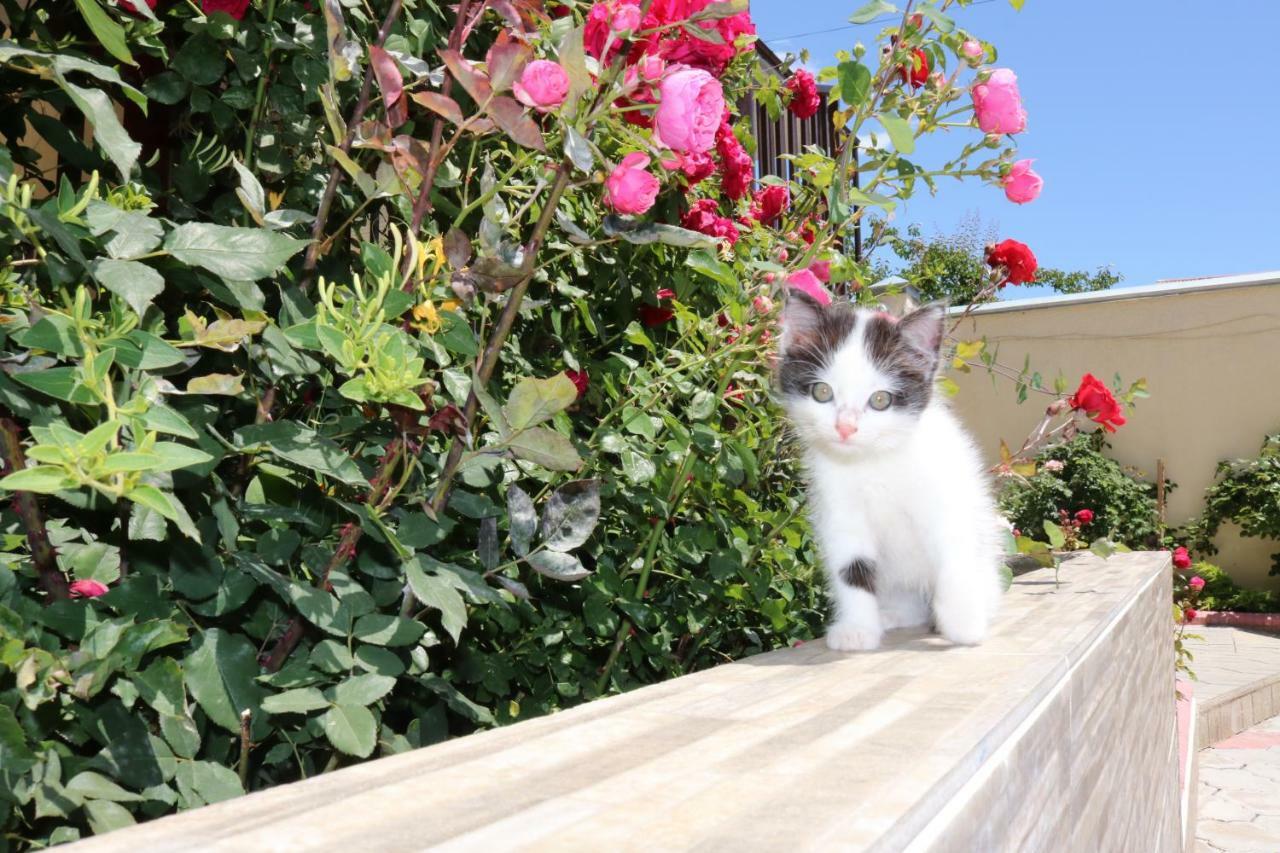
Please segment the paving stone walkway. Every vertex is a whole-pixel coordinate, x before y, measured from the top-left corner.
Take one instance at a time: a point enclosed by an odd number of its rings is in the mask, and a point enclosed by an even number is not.
[[[1196,851],[1200,853],[1273,853],[1280,850],[1280,717],[1275,717],[1199,752],[1199,775],[1200,783]]]
[[[1280,634],[1231,627],[1203,626],[1195,625],[1187,627],[1187,633],[1197,635],[1203,639],[1188,640],[1188,647],[1194,656],[1191,667],[1198,677],[1193,687],[1196,699],[1202,703],[1217,696],[1280,672]],[[1280,847],[1270,852],[1277,853]]]

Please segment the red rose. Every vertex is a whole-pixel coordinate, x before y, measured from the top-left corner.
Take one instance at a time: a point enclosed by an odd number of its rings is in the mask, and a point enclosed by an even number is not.
[[[1038,264],[1035,256],[1027,245],[1011,239],[1007,239],[988,248],[986,254],[986,263],[993,268],[1002,267],[1005,272],[1005,283],[1021,284],[1034,282]]]
[[[1084,411],[1088,417],[1103,426],[1107,432],[1116,432],[1115,427],[1126,423],[1120,404],[1116,401],[1110,389],[1090,373],[1086,373],[1082,379],[1079,388],[1068,400],[1068,404],[1074,409]]]
[[[664,324],[669,321],[674,317],[674,311],[670,309],[643,304],[637,310],[638,316],[642,324],[647,327],[655,327]]]
[[[770,224],[776,219],[789,207],[790,201],[789,191],[786,185],[770,185],[757,190],[754,195],[753,217],[763,224]]]
[[[803,120],[808,119],[816,114],[821,105],[821,98],[813,75],[805,69],[798,69],[786,83],[784,88],[792,94],[787,106],[788,110],[798,118]]]
[[[743,148],[726,119],[721,124],[716,136],[716,147],[721,160],[721,190],[730,200],[737,201],[747,194],[754,180],[754,163]]]
[[[911,66],[904,65],[899,68],[899,76],[904,83],[909,83],[913,89],[918,89],[927,83],[931,69],[928,54],[921,48],[916,48],[912,50],[913,58]]]
[[[1173,551],[1172,561],[1175,568],[1180,569],[1186,569],[1191,567],[1192,561],[1187,549],[1183,546],[1179,546]]]
[[[1192,608],[1184,608],[1183,612],[1184,616],[1184,623],[1191,623],[1196,619],[1198,612]]]
[[[808,268],[822,283],[830,283],[831,260],[820,260],[812,263]]]
[[[681,227],[726,240],[732,245],[738,240],[739,233],[732,220],[718,214],[717,202],[712,199],[700,199],[687,211],[681,217]]]
[[[90,598],[102,596],[109,592],[109,588],[100,582],[95,580],[78,580],[69,585],[70,594],[72,598]]]
[[[586,371],[566,370],[565,373],[566,377],[573,383],[577,390],[579,398],[583,396],[587,391],[589,387],[589,376]]]
[[[1092,510],[1086,509],[1081,509],[1075,513],[1075,520],[1082,525],[1087,525],[1092,523],[1094,519],[1094,514]]]
[[[250,4],[251,0],[201,0],[201,10],[206,14],[221,12],[225,13],[236,20],[242,19]]]
[[[136,6],[129,0],[120,0],[120,7],[125,11],[134,15],[141,16]],[[157,0],[144,0],[147,7],[154,11],[157,4]]]

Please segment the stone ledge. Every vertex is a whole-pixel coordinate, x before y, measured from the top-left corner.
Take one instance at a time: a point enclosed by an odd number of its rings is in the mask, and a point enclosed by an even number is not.
[[[1016,578],[991,638],[981,647],[960,648],[918,632],[893,632],[877,653],[840,655],[817,643],[758,656],[541,718],[368,763],[81,842],[82,851],[438,849],[466,850],[843,849],[903,850],[1073,849],[1176,850],[1181,848],[1171,632],[1169,556],[1154,553],[1078,558],[1063,568],[1060,588],[1048,569]]]

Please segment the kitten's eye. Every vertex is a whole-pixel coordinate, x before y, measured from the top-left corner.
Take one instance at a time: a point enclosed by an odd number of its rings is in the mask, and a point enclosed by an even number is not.
[[[811,395],[815,401],[822,403],[830,402],[833,398],[833,390],[829,384],[821,382],[816,382],[811,387]]]
[[[891,406],[893,402],[893,397],[892,393],[884,390],[880,390],[873,393],[869,399],[869,406],[873,409],[879,411],[885,410]]]

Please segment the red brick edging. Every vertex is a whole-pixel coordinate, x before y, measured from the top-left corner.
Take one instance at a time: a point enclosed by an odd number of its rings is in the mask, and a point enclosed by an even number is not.
[[[1280,613],[1248,613],[1224,611],[1198,611],[1191,624],[1209,626],[1224,626],[1259,629],[1280,632]]]

